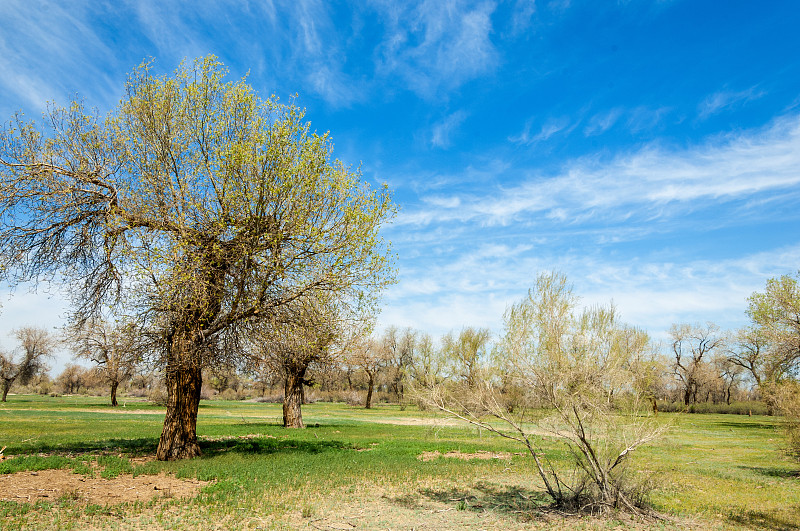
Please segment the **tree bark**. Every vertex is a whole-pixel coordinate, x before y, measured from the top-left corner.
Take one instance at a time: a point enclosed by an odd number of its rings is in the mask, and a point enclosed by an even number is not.
[[[111,403],[112,407],[116,407],[118,406],[117,397],[117,389],[119,384],[120,383],[116,381],[112,381],[111,384]]]
[[[373,393],[374,383],[374,375],[368,372],[368,389],[365,404],[365,409],[371,409],[371,405]]]
[[[283,415],[283,426],[289,428],[304,428],[301,409],[303,397],[302,389],[304,369],[301,373],[287,373],[284,388]]]
[[[13,380],[5,380],[3,381],[2,402],[6,402],[7,400],[7,396],[11,386],[11,384]]]
[[[196,426],[202,383],[202,366],[196,358],[196,346],[186,340],[172,339],[168,355],[166,375],[167,396],[167,409],[162,432],[157,451],[157,460],[175,460],[200,456],[201,452],[196,435]]]

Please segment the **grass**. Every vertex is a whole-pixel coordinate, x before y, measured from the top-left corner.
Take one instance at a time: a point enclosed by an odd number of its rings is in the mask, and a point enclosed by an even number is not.
[[[163,408],[128,399],[125,408],[111,408],[103,398],[14,396],[0,406],[0,445],[9,459],[0,462],[0,473],[59,467],[98,477],[165,472],[180,477],[215,480],[192,500],[165,500],[108,507],[86,506],[67,496],[55,502],[32,504],[0,502],[2,529],[60,528],[281,529],[309,528],[410,529],[514,529],[547,528],[605,529],[641,525],[625,519],[564,517],[545,510],[548,500],[529,460],[515,444],[465,426],[433,424],[433,413],[383,404],[369,411],[341,404],[319,403],[302,407],[307,430],[286,430],[279,426],[281,405],[217,401],[201,403],[198,430],[204,454],[200,459],[165,463],[132,459],[155,451],[163,417]],[[657,528],[792,529],[800,523],[800,466],[783,452],[785,440],[778,418],[755,416],[661,414],[661,419],[675,424],[663,440],[637,450],[634,461],[638,481],[655,483],[649,500],[656,509],[677,521],[657,523]],[[417,458],[424,451],[472,453],[481,450],[512,453],[512,459],[470,460],[440,458],[425,462]],[[565,458],[556,446],[545,447],[556,462]]]

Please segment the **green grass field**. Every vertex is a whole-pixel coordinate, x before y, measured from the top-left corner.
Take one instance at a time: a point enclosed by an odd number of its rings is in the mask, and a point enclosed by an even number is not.
[[[67,497],[36,504],[0,501],[0,528],[5,529],[211,529],[522,529],[541,528],[614,529],[624,527],[674,529],[792,529],[800,527],[800,465],[784,453],[785,440],[778,418],[758,416],[664,414],[659,417],[673,426],[662,440],[638,450],[633,458],[639,481],[655,485],[649,499],[654,509],[670,517],[669,521],[641,523],[628,519],[563,516],[544,509],[547,499],[529,458],[514,443],[471,428],[437,420],[432,413],[383,404],[370,411],[341,404],[320,403],[303,406],[307,430],[287,430],[279,426],[281,406],[246,402],[203,401],[197,426],[205,456],[195,460],[165,463],[139,459],[155,452],[164,409],[142,401],[122,400],[126,407],[110,408],[105,398],[16,396],[0,406],[0,448],[7,446],[0,474],[60,467],[74,472],[76,477],[156,474],[162,471],[180,478],[212,480],[194,499],[165,499],[108,506],[88,505]],[[442,457],[424,461],[418,457],[426,451],[473,453],[483,451],[511,453],[510,458],[465,460]],[[553,445],[550,454],[556,461],[565,459]]]

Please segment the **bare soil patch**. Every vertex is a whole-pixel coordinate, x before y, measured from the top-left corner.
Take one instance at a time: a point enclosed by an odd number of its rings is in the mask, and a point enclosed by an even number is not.
[[[139,476],[121,475],[112,479],[86,477],[68,470],[55,469],[32,472],[28,471],[11,474],[0,475],[0,500],[28,503],[34,503],[41,500],[51,501],[70,500],[82,503],[106,506],[135,501],[148,501],[158,498],[186,498],[196,496],[202,487],[211,482],[192,479],[179,479],[164,474]]]
[[[512,454],[507,452],[498,452],[480,451],[473,453],[464,453],[457,451],[451,451],[444,454],[438,451],[433,451],[429,452],[424,452],[418,456],[418,459],[422,461],[430,461],[441,457],[448,458],[452,458],[464,460],[485,460],[494,459],[511,460]],[[522,453],[514,453],[513,455],[525,455]]]

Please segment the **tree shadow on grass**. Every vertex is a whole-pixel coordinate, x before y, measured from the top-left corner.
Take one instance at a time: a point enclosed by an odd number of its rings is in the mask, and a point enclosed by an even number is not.
[[[714,429],[728,429],[751,430],[768,430],[773,431],[780,427],[776,422],[765,422],[759,421],[745,422],[723,421],[719,421],[708,425]]]
[[[429,489],[423,489],[419,491],[422,497],[437,502],[452,506],[458,510],[465,510],[477,512],[491,511],[512,516],[522,521],[528,521],[540,517],[552,508],[552,500],[544,491],[530,491],[517,486],[498,486],[485,483],[479,483],[468,489],[451,488],[443,490]],[[419,506],[419,502],[409,495],[392,500],[397,504],[409,507]]]
[[[800,528],[800,510],[794,508],[790,511],[779,514],[771,513],[755,510],[748,510],[740,514],[730,516],[728,520],[751,529],[767,530],[772,531],[795,530]]]
[[[315,454],[327,451],[353,449],[352,444],[333,440],[306,441],[289,439],[279,439],[264,437],[244,437],[221,438],[217,440],[200,440],[200,446],[205,457],[211,457],[229,452],[245,454],[272,454],[285,452],[298,453],[298,452]]]
[[[307,441],[288,439],[278,439],[266,436],[228,436],[215,439],[200,439],[199,443],[204,456],[211,457],[228,452],[247,454],[273,454],[281,452],[299,452],[315,454],[327,451],[353,449],[353,445],[342,441],[329,440]],[[53,444],[44,443],[27,446],[23,448],[9,448],[5,456],[40,454],[51,454],[69,456],[78,456],[88,454],[102,454],[109,453],[122,454],[128,457],[155,455],[159,438],[136,438],[134,439],[112,439]]]
[[[19,447],[9,447],[8,458],[13,454],[21,455],[26,454],[56,454],[63,455],[105,453],[110,452],[126,454],[130,457],[154,454],[158,443],[158,438],[143,438],[125,439],[115,438],[102,440],[52,444],[48,443],[41,443]]]
[[[786,468],[784,467],[765,467],[743,466],[739,466],[740,469],[747,470],[764,476],[788,479],[800,479],[800,470]],[[800,526],[799,522],[798,526]]]

